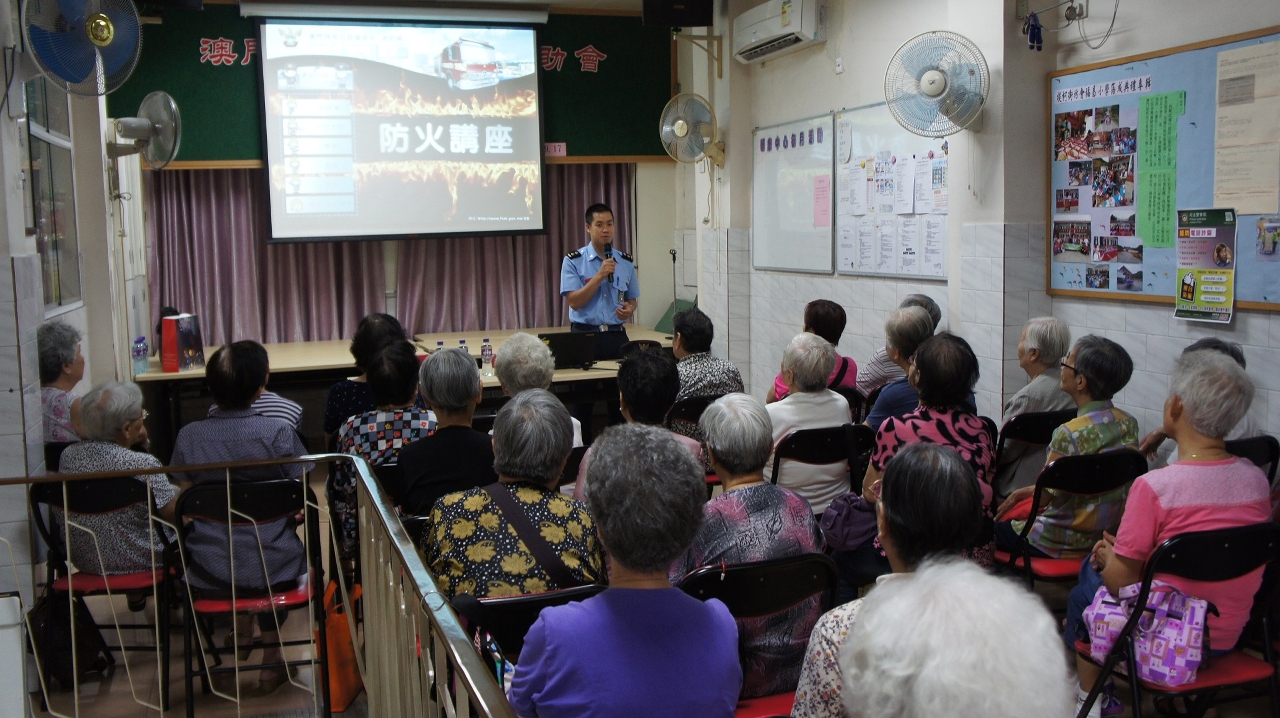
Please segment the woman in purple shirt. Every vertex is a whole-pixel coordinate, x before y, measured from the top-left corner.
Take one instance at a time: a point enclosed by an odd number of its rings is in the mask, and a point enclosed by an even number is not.
[[[691,543],[701,523],[705,489],[702,468],[670,432],[657,427],[632,424],[611,428],[595,442],[589,474],[589,504],[611,562],[610,589],[585,601],[544,609],[526,637],[509,695],[514,711],[523,718],[614,717],[729,718],[733,715],[742,682],[736,623],[726,607],[717,600],[700,601],[670,586],[667,570]]]

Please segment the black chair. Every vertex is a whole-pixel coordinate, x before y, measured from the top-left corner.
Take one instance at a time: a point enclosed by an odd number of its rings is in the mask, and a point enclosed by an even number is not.
[[[1188,716],[1202,716],[1211,705],[1252,695],[1219,697],[1223,690],[1268,682],[1273,715],[1280,714],[1280,682],[1277,678],[1270,620],[1265,611],[1260,614],[1264,660],[1238,650],[1223,656],[1209,658],[1213,637],[1205,630],[1204,658],[1192,683],[1171,688],[1128,678],[1137,675],[1133,634],[1145,611],[1134,611],[1124,626],[1102,665],[1102,672],[1079,713],[1080,718],[1087,715],[1105,681],[1122,659],[1126,662],[1127,674],[1114,674],[1131,684],[1133,718],[1141,718],[1143,690],[1169,697],[1185,697]],[[1217,582],[1238,578],[1275,561],[1280,554],[1280,525],[1268,523],[1225,529],[1181,534],[1164,541],[1147,561],[1135,606],[1146,606],[1155,574],[1170,575],[1194,581]],[[1076,642],[1076,651],[1092,663],[1088,644]],[[1268,596],[1254,605],[1269,605]],[[1216,615],[1217,609],[1210,604],[1210,612]],[[1272,590],[1264,583],[1263,591]]]
[[[421,549],[421,541],[425,529],[430,520],[430,516],[402,516],[400,519],[403,527],[412,543]]]
[[[786,610],[816,595],[820,595],[820,608],[824,613],[834,605],[838,583],[838,569],[832,559],[822,553],[807,553],[802,555],[741,564],[704,566],[686,575],[676,586],[684,592],[700,600],[715,598],[723,602],[735,619],[770,616]],[[790,715],[794,700],[794,691],[786,693],[739,701],[736,716]]]
[[[871,391],[864,400],[864,409],[860,418],[862,422],[866,421],[873,409],[884,387],[882,386]],[[878,430],[879,426],[872,426],[872,430]]]
[[[1030,556],[1031,546],[1027,538],[1042,505],[1042,490],[1047,489],[1078,495],[1099,495],[1112,492],[1128,484],[1148,471],[1146,459],[1141,453],[1133,449],[1121,449],[1097,454],[1061,457],[1046,465],[1038,476],[1028,519],[1020,533],[1018,550],[1011,553],[996,550],[995,560],[1023,573],[1028,587],[1033,588],[1035,580],[1055,582],[1077,580],[1084,557],[1072,558],[1043,558]]]
[[[863,478],[872,453],[875,447],[876,432],[867,425],[859,423],[845,424],[851,487],[851,491],[860,492]]]
[[[47,472],[56,472],[59,470],[60,458],[64,450],[76,442],[45,442],[44,446],[45,464]]]
[[[661,350],[662,346],[660,342],[652,340],[639,339],[641,340],[631,340],[622,344],[619,350],[619,357],[625,359],[628,355],[634,351],[643,350],[641,351]]]
[[[527,595],[478,599],[469,594],[461,594],[454,597],[451,602],[455,610],[467,620],[469,629],[473,635],[482,630],[491,636],[501,649],[503,658],[512,663],[517,663],[527,633],[544,608],[587,599],[604,591],[606,586],[594,584]]]
[[[407,488],[404,484],[403,471],[397,462],[393,464],[381,464],[373,466],[373,472],[380,486],[397,505],[403,505],[407,497],[406,492]]]
[[[89,617],[94,629],[114,628],[117,624],[101,625],[94,619],[83,599],[88,596],[106,596],[146,590],[155,592],[157,621],[165,626],[160,632],[162,703],[167,711],[169,698],[168,684],[170,645],[167,623],[173,587],[172,572],[174,549],[158,521],[152,521],[152,527],[165,549],[156,569],[126,574],[92,574],[81,571],[71,574],[68,569],[68,547],[63,543],[64,534],[60,531],[52,531],[45,519],[44,507],[54,507],[70,512],[73,522],[75,514],[107,514],[150,502],[147,485],[133,477],[120,477],[69,482],[33,483],[29,494],[30,508],[37,530],[50,550],[46,564],[48,587],[52,593],[66,595],[75,602],[77,614]],[[109,646],[112,651],[155,651],[156,645],[133,645]],[[119,629],[141,629],[152,632],[156,626],[122,622]],[[52,622],[47,622],[43,641],[45,648],[51,645],[49,631]],[[114,664],[114,657],[108,653],[109,666]],[[84,533],[72,526],[71,533]],[[152,516],[157,514],[157,508],[152,505]]]
[[[284,668],[303,665],[314,666],[319,675],[318,688],[322,697],[323,716],[330,716],[327,641],[325,625],[323,561],[315,494],[299,479],[275,479],[227,485],[220,481],[201,484],[185,490],[177,501],[175,523],[189,531],[187,521],[216,523],[225,526],[229,521],[238,528],[305,516],[308,530],[305,546],[308,550],[309,580],[298,586],[263,589],[237,589],[235,600],[217,595],[202,596],[200,591],[192,587],[184,624],[184,675],[188,718],[194,717],[193,678],[200,676],[205,693],[209,692],[208,676],[217,673],[235,673],[235,666],[222,667],[220,653],[205,630],[208,647],[200,648],[194,625],[198,620],[206,626],[211,616],[272,611],[278,613],[310,607],[310,619],[316,627],[317,655],[311,658],[262,664],[260,668]],[[311,638],[281,641],[277,644],[282,648],[311,644]],[[192,571],[201,570],[188,554],[185,564]],[[205,652],[211,653],[215,661],[210,666],[205,659]],[[282,583],[296,584],[293,577],[280,577]],[[197,668],[192,667],[193,651],[197,660]]]
[[[860,423],[865,415],[866,408],[864,405],[865,399],[855,388],[844,386],[830,388],[833,391],[842,396],[848,401],[850,409],[850,418],[852,423]]]
[[[496,413],[490,414],[478,414],[473,417],[472,424],[472,428],[476,431],[483,433],[488,433],[492,431],[496,417]]]
[[[571,451],[561,475],[557,487],[575,483],[577,479],[581,464],[588,447],[574,447]]]
[[[1280,442],[1275,437],[1268,435],[1261,435],[1252,438],[1227,441],[1225,448],[1232,455],[1247,459],[1266,472],[1269,485],[1274,487],[1278,464],[1280,464]]]
[[[723,393],[713,395],[703,395],[687,397],[676,402],[668,413],[668,422],[673,423],[679,421],[697,425],[702,414],[710,404],[722,397]]]
[[[996,466],[1003,466],[1003,455],[1008,441],[1018,441],[1026,444],[1047,446],[1051,441],[1053,432],[1059,427],[1077,416],[1077,411],[1072,409],[1046,412],[1030,412],[1018,415],[1009,420],[1000,430],[995,444]]]
[[[790,433],[779,442],[775,449],[771,483],[779,484],[780,467],[782,459],[789,459],[810,465],[821,465],[848,462],[850,454],[850,445],[845,425],[825,428],[797,430]]]

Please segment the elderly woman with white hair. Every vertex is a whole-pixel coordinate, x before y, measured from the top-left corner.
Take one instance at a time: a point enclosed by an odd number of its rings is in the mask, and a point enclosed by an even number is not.
[[[772,425],[774,447],[791,433],[798,430],[836,427],[850,422],[851,414],[848,402],[843,396],[827,388],[829,377],[837,359],[835,348],[820,336],[806,332],[796,335],[784,350],[781,365],[781,377],[788,390],[786,398],[766,406]],[[846,462],[821,465],[807,464],[784,458],[778,467],[782,477],[774,481],[771,464],[765,467],[763,477],[782,487],[790,489],[808,501],[814,514],[821,514],[835,498],[848,491],[849,479]]]
[[[80,348],[82,338],[79,331],[62,321],[49,321],[37,328],[37,338],[43,419],[43,439],[45,443],[64,443],[80,441],[84,430],[81,421],[81,399],[74,391],[74,387],[84,378],[85,360]]]
[[[403,509],[411,515],[427,515],[438,499],[448,494],[490,484],[498,479],[493,467],[494,457],[490,436],[471,427],[474,413],[482,398],[481,378],[474,358],[464,349],[452,348],[433,353],[422,363],[419,374],[419,391],[424,402],[436,417],[435,432],[402,448],[398,459],[406,498]]]
[[[1116,536],[1104,535],[1080,570],[1079,583],[1069,594],[1065,640],[1070,647],[1078,639],[1088,639],[1081,615],[1102,585],[1115,596],[1121,587],[1140,582],[1145,562],[1165,540],[1182,533],[1217,530],[1270,521],[1269,485],[1263,472],[1251,462],[1227,453],[1224,438],[1248,411],[1256,390],[1244,370],[1230,357],[1213,350],[1199,350],[1183,354],[1177,359],[1170,383],[1170,395],[1164,405],[1162,431],[1177,443],[1181,460],[1137,478],[1130,489]],[[1254,596],[1262,582],[1262,567],[1247,575],[1223,582],[1203,583],[1166,575],[1156,576],[1189,595],[1209,601],[1218,611],[1209,615],[1206,645],[1212,656],[1233,650],[1248,620]],[[1080,681],[1077,696],[1081,704],[1099,676],[1099,668],[1086,660],[1077,659]],[[1089,716],[1097,717],[1108,711],[1106,694],[1092,706]]]
[[[843,674],[843,699],[846,715],[862,718],[933,718],[937,716],[980,716],[990,718],[1071,716],[1070,683],[1061,647],[1054,638],[1055,621],[1038,597],[1010,580],[990,575],[967,561],[951,561],[925,564],[913,574],[877,587],[863,601],[858,620],[840,653],[839,663]]]
[[[703,506],[703,522],[691,545],[669,570],[672,584],[702,566],[753,562],[823,551],[825,541],[807,501],[792,491],[764,481],[763,472],[772,451],[772,425],[768,414],[759,400],[741,392],[721,397],[704,411],[699,422],[707,442],[711,463],[725,491]],[[809,636],[821,610],[816,596],[778,614],[738,620],[744,675],[742,697],[748,698],[794,691]]]
[[[495,419],[493,443],[498,482],[445,496],[434,504],[420,545],[443,595],[469,594],[479,598],[536,593],[594,583],[603,580],[603,552],[587,505],[559,493],[556,486],[571,449],[569,413],[559,399],[543,389],[531,389],[519,393],[499,411]],[[536,535],[526,534],[526,530],[538,526]]]
[[[705,498],[704,474],[698,462],[670,432],[655,426],[629,424],[608,428],[592,446],[597,459],[590,465],[588,502],[610,561],[609,589],[584,601],[543,609],[527,635],[508,695],[515,713],[521,717],[586,715],[730,718],[734,713],[742,683],[737,626],[727,608],[718,600],[701,601],[670,585],[668,571],[673,562],[685,551],[699,530]]]
[[[1021,414],[1075,409],[1075,402],[1060,386],[1060,362],[1069,352],[1071,345],[1070,330],[1064,322],[1054,317],[1036,317],[1025,323],[1017,349],[1017,357],[1020,366],[1029,378],[1029,382],[1012,396],[1004,405],[1001,423],[1006,424]],[[1011,440],[1002,454],[992,486],[996,497],[1001,500],[1014,490],[1034,484],[1045,461],[1046,447]]]
[[[499,344],[493,363],[493,369],[505,395],[513,397],[528,389],[550,389],[555,368],[554,358],[548,346],[536,336],[523,332],[516,332]],[[583,446],[581,421],[571,416],[573,431],[573,447]]]
[[[147,442],[142,392],[134,383],[107,382],[94,387],[81,400],[85,439],[67,448],[61,459],[61,473],[95,473],[158,468],[164,466],[155,456],[129,448]],[[112,513],[75,515],[75,522],[95,532],[97,542],[86,532],[74,529],[70,533],[69,556],[78,570],[99,574],[125,574],[152,570],[153,558],[158,562],[164,545],[151,532],[150,516],[147,505],[138,504]],[[177,491],[165,474],[149,474],[134,477],[149,486],[153,503],[161,517],[172,522]]]

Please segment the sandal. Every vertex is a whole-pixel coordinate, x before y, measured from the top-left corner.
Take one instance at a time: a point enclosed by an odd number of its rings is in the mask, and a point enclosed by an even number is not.
[[[272,693],[291,679],[297,677],[297,668],[294,666],[287,666],[287,671],[280,668],[274,668],[262,669],[256,690],[256,694],[260,696],[264,696]]]

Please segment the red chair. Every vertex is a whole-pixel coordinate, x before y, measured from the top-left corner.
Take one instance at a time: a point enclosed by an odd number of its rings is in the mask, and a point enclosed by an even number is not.
[[[1212,705],[1255,696],[1256,692],[1222,696],[1223,691],[1268,683],[1273,715],[1280,715],[1280,680],[1277,676],[1268,611],[1257,608],[1270,606],[1270,596],[1263,596],[1261,601],[1255,600],[1255,616],[1261,624],[1263,659],[1258,658],[1238,650],[1224,656],[1209,658],[1213,637],[1205,630],[1204,658],[1193,683],[1171,688],[1126,678],[1136,674],[1134,631],[1145,612],[1134,611],[1101,666],[1102,672],[1081,709],[1078,718],[1085,718],[1108,676],[1113,674],[1131,684],[1133,718],[1141,718],[1142,690],[1166,697],[1184,697],[1189,712],[1179,715],[1202,716]],[[1170,575],[1195,581],[1218,582],[1237,578],[1275,561],[1280,555],[1280,525],[1266,523],[1228,529],[1180,534],[1163,542],[1147,561],[1135,606],[1145,606],[1155,574]],[[1085,659],[1094,663],[1087,643],[1076,642],[1076,650]],[[1274,593],[1274,582],[1264,582],[1262,592]],[[1123,674],[1114,671],[1122,659],[1128,670]],[[1216,615],[1217,610],[1210,604],[1210,611]]]
[[[704,601],[713,597],[723,602],[735,619],[770,616],[786,610],[818,594],[823,613],[834,605],[838,584],[838,571],[834,562],[824,554],[813,553],[742,564],[705,566],[686,575],[677,585],[683,592]],[[794,691],[741,701],[735,711],[735,718],[763,718],[767,716],[789,716],[794,700]]]
[[[1044,488],[1079,495],[1099,495],[1109,493],[1124,486],[1147,472],[1147,462],[1140,452],[1132,449],[1120,449],[1098,454],[1062,457],[1046,465],[1039,475],[1032,501],[1030,516],[1020,533],[1018,550],[1012,554],[1002,551],[995,551],[996,561],[1024,574],[1028,589],[1032,588],[1036,580],[1053,582],[1076,581],[1084,558],[1047,558],[1031,556],[1031,546],[1027,538],[1041,507],[1041,493]]]
[[[327,645],[323,601],[323,561],[316,499],[313,492],[296,478],[239,483],[210,482],[189,488],[180,495],[175,512],[177,525],[187,526],[186,521],[231,524],[236,528],[252,527],[283,520],[296,521],[301,514],[306,518],[309,579],[300,586],[290,577],[272,577],[289,586],[273,586],[271,590],[236,589],[234,600],[223,595],[206,594],[188,585],[190,601],[184,624],[184,675],[188,718],[194,717],[193,678],[200,676],[205,694],[210,691],[209,676],[216,673],[236,673],[237,666],[222,667],[221,657],[207,629],[196,631],[196,623],[207,626],[212,616],[265,612],[271,610],[280,613],[310,607],[308,619],[316,629],[317,654],[311,658],[261,665],[260,668],[285,668],[305,665],[314,666],[319,678],[314,689],[321,692],[324,717],[330,716]],[[279,641],[280,648],[310,644],[312,632],[307,630],[308,638]],[[193,572],[203,570],[186,554],[185,565]],[[198,633],[202,632],[207,644],[202,650]],[[206,662],[205,652],[213,656],[212,666]],[[197,668],[192,667],[193,652],[197,660]]]
[[[161,525],[153,520],[152,529],[166,549],[156,569],[133,573],[101,575],[80,571],[69,573],[67,547],[63,543],[64,533],[60,530],[50,531],[44,515],[44,506],[69,510],[73,523],[76,515],[114,513],[136,506],[152,503],[147,485],[132,476],[68,482],[32,484],[29,496],[31,510],[37,530],[49,549],[47,565],[49,589],[56,594],[65,594],[75,601],[77,611],[90,618],[96,630],[117,628],[115,621],[105,626],[96,622],[83,599],[89,596],[118,596],[127,592],[150,591],[155,595],[157,621],[167,625],[172,588],[170,561],[173,549]],[[161,702],[167,710],[169,697],[168,684],[170,641],[167,626],[159,632],[159,648],[161,655]],[[124,645],[109,647],[121,651],[156,651],[157,645]],[[129,623],[117,625],[120,630],[134,629],[155,630],[155,625]],[[47,629],[43,644],[50,645]],[[73,526],[70,530],[72,534],[83,533]],[[109,665],[114,665],[114,657],[108,654]],[[152,504],[151,514],[156,515],[158,509]]]

